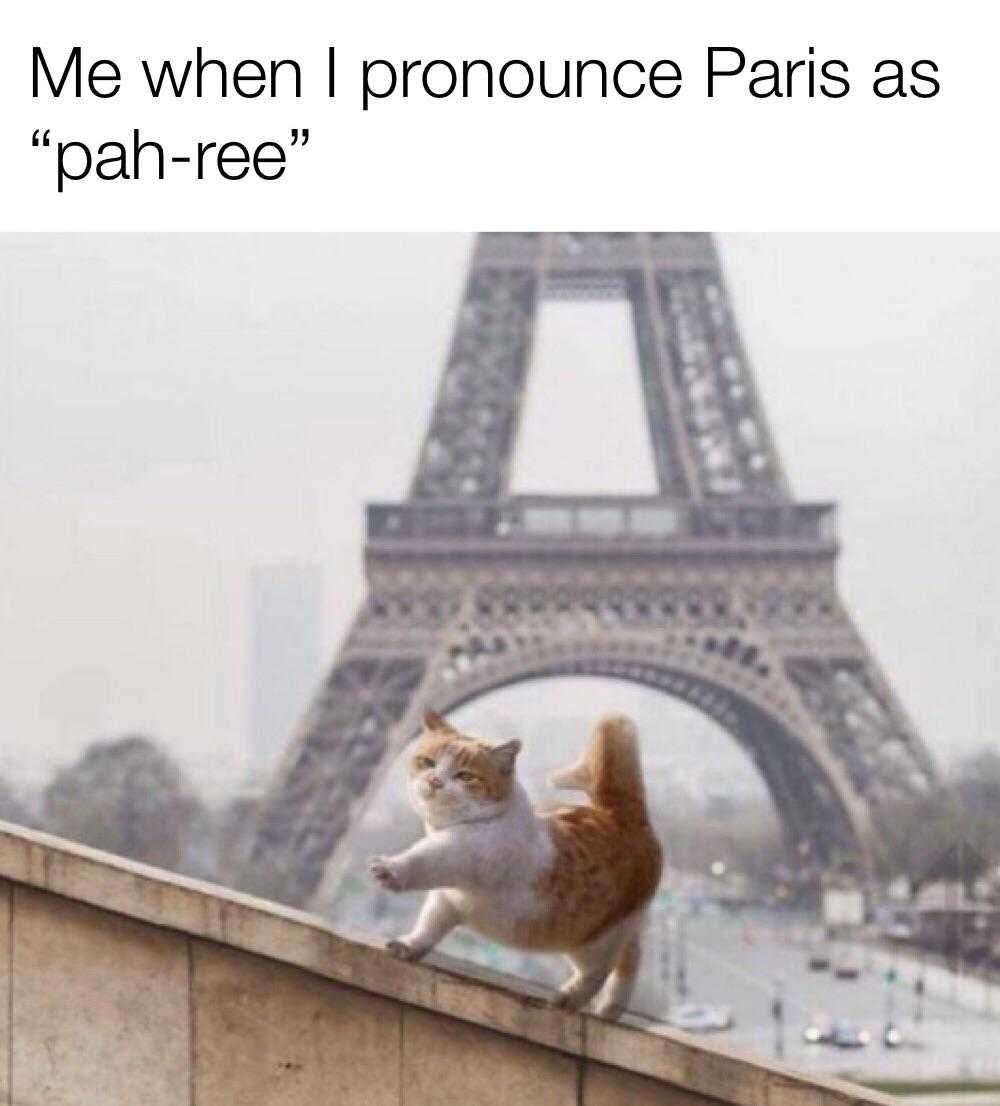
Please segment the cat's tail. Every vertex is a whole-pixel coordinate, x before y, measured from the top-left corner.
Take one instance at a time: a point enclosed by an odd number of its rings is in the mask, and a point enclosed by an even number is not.
[[[549,782],[552,786],[585,791],[594,807],[610,811],[621,822],[648,823],[648,815],[636,727],[630,718],[621,714],[608,714],[600,718],[595,726],[590,744],[579,763],[550,775]]]

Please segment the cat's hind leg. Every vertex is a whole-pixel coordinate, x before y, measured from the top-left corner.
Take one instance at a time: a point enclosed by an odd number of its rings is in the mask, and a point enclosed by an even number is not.
[[[606,979],[612,965],[606,961],[599,964],[591,964],[574,952],[569,958],[573,966],[572,974],[560,987],[552,1002],[555,1007],[577,1010],[585,1006],[600,990]]]
[[[641,955],[640,936],[638,931],[634,931],[626,939],[620,949],[613,968],[595,1005],[594,1012],[599,1016],[611,1019],[618,1018],[627,1006],[634,986]]]
[[[621,945],[620,927],[616,925],[587,944],[567,954],[573,969],[571,975],[560,987],[554,1000],[554,1005],[570,1009],[579,1009],[586,1005],[600,990],[611,972]]]
[[[440,942],[461,920],[459,913],[443,891],[436,890],[429,893],[425,899],[413,929],[406,936],[388,941],[386,948],[396,957],[406,960],[419,960]]]

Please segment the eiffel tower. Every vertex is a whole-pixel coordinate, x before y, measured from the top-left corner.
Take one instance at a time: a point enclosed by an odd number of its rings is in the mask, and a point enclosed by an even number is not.
[[[915,730],[837,596],[834,505],[793,499],[731,310],[713,238],[703,233],[529,233],[478,235],[448,358],[407,500],[368,505],[365,558],[369,595],[305,717],[263,807],[251,858],[251,884],[295,905],[312,897],[334,853],[385,769],[416,732],[424,705],[446,711],[491,690],[529,678],[575,674],[615,677],[660,689],[706,712],[745,747],[766,782],[792,847],[818,864],[849,856],[869,865],[876,850],[874,815],[883,803],[934,786],[934,768]],[[509,478],[538,305],[547,296],[581,300],[624,299],[630,307],[659,494],[648,496],[513,496]]]

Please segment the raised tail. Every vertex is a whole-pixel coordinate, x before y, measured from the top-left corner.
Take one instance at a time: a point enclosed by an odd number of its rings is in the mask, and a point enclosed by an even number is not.
[[[649,823],[636,727],[630,718],[621,714],[610,714],[601,717],[595,725],[591,741],[580,760],[576,764],[552,774],[548,780],[551,786],[585,791],[594,807],[612,812],[619,821]]]

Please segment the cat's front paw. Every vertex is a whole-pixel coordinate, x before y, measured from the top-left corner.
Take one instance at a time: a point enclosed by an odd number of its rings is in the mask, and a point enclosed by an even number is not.
[[[421,958],[424,954],[424,952],[414,947],[402,939],[392,939],[387,942],[386,947],[387,951],[396,958],[406,961],[415,961]]]
[[[403,890],[403,885],[398,871],[390,858],[376,856],[368,860],[368,869],[374,880],[383,888],[390,891],[399,892]]]

